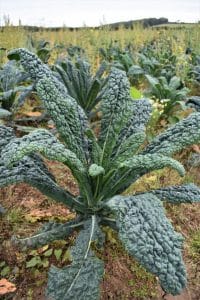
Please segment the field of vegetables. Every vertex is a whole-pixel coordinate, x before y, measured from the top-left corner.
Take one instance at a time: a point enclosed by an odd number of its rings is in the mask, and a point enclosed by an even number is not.
[[[35,32],[19,27],[0,27],[0,267],[0,299],[27,300],[77,300],[109,300],[137,300],[141,299],[200,300],[200,96],[200,24],[192,26],[143,28],[139,24],[130,29],[111,30],[105,27],[101,29],[84,29],[71,31],[65,28],[55,31],[46,28]]]

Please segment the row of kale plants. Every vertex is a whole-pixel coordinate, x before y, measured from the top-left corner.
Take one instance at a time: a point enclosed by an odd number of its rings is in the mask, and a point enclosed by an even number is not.
[[[174,54],[171,42],[163,40],[156,40],[141,47],[140,51],[135,51],[134,47],[130,44],[123,49],[116,41],[110,43],[109,47],[99,49],[100,59],[101,63],[95,75],[93,69],[87,58],[85,50],[77,46],[71,46],[66,48],[60,44],[53,47],[46,41],[35,41],[29,38],[28,49],[37,54],[42,61],[47,64],[51,56],[51,52],[56,48],[62,53],[62,58],[57,59],[51,68],[65,85],[70,95],[77,100],[80,105],[90,113],[102,97],[102,88],[106,81],[106,75],[111,67],[115,67],[126,72],[128,78],[132,87],[132,95],[135,99],[144,96],[149,98],[153,101],[155,109],[158,108],[155,113],[158,117],[158,121],[164,117],[168,122],[173,123],[179,121],[179,116],[176,114],[177,110],[184,110],[189,106],[194,107],[199,111],[200,101],[198,90],[200,86],[200,56],[188,47],[185,51],[183,58],[186,63],[182,65],[178,62],[178,57]],[[15,114],[17,110],[31,94],[35,92],[34,85],[29,76],[16,62],[11,61],[0,67],[0,119],[5,118],[9,118],[10,114]],[[184,74],[182,79],[178,74],[180,72]],[[68,54],[63,58],[64,53]]]

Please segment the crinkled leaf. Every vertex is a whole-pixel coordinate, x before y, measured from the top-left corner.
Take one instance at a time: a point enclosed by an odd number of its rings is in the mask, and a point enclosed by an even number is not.
[[[165,201],[166,201],[177,204],[180,203],[187,203],[200,202],[200,188],[197,186],[191,183],[189,184],[182,185],[178,186],[174,186],[166,187],[160,189],[154,190],[151,191],[151,193],[157,196],[160,200]]]
[[[130,107],[132,100],[130,96],[130,88],[128,80],[125,72],[117,69],[113,68],[110,74],[109,78],[104,95],[101,102],[102,115],[101,126],[101,131],[99,140],[102,146],[103,152],[103,159],[105,166],[107,166],[109,158],[110,157],[118,139],[120,132],[124,127],[128,121],[131,113]]]
[[[76,178],[80,185],[81,190],[86,193],[89,192],[90,188],[87,179],[87,174],[86,170],[81,161],[77,158],[75,154],[69,150],[65,148],[65,146],[58,141],[50,132],[44,129],[38,129],[29,134],[22,137],[23,138],[14,139],[2,150],[1,157],[5,165],[9,166],[20,160],[27,155],[35,152],[39,152],[49,159],[59,161],[65,163],[71,170],[75,178]]]
[[[179,151],[192,144],[200,142],[200,113],[193,113],[193,114],[177,123],[153,139],[152,141],[146,148],[143,152],[143,154],[150,153],[157,153],[170,156],[175,153]]]
[[[14,60],[12,59],[19,61],[20,59],[20,62],[23,67],[29,74],[33,79],[37,79],[37,80],[43,77],[44,76],[50,76],[50,70],[47,65],[43,64],[41,60],[33,53],[24,48],[17,48],[19,49],[14,49],[9,52],[8,54],[8,58],[11,60]]]
[[[69,96],[64,95],[57,89],[52,80],[47,78],[44,78],[38,81],[36,88],[39,96],[42,100],[49,114],[55,123],[58,130],[66,144],[68,148],[76,154],[81,161],[85,161],[85,152],[87,152],[87,141],[84,135],[85,130],[87,125],[85,113],[83,111],[78,105],[76,101],[68,95]]]
[[[186,106],[193,108],[198,112],[200,112],[200,96],[190,96],[192,97],[188,97],[186,102]]]
[[[114,159],[114,164],[117,165],[118,163],[130,158],[130,157],[136,153],[145,140],[146,136],[145,132],[141,130],[135,133],[134,133],[125,140],[118,148],[115,154],[112,158],[113,161]]]
[[[7,166],[0,165],[0,187],[4,187],[12,184],[24,182],[36,188],[40,191],[45,195],[57,201],[65,204],[72,208],[73,208],[76,201],[70,194],[56,184],[51,175],[47,175],[47,170],[43,168],[41,163],[38,159],[34,159],[30,157],[25,157],[21,161],[17,163],[11,168],[5,167]]]
[[[137,132],[144,128],[148,122],[150,118],[152,110],[152,108],[151,104],[148,99],[142,99],[138,100],[134,100],[132,103],[131,108],[132,113],[131,116],[126,125],[122,130],[120,134],[119,140],[120,142],[125,139],[132,135],[132,134]]]
[[[129,159],[122,162],[118,161],[118,168],[113,171],[108,177],[104,182],[102,189],[102,193],[108,197],[114,196],[116,193],[120,193],[124,191],[130,184],[134,182],[139,178],[147,173],[152,171],[161,169],[165,167],[170,167],[178,171],[182,177],[185,173],[184,168],[181,163],[173,159],[163,155],[151,154],[145,155],[136,155]]]
[[[96,300],[100,299],[99,290],[99,286],[101,282],[103,275],[103,264],[98,258],[94,257],[90,257],[83,263],[77,263],[67,267],[60,269],[54,266],[51,267],[48,275],[48,279],[47,296],[51,299],[58,300],[62,299],[63,300],[69,300],[73,299],[86,300],[84,299]],[[71,289],[72,281],[76,278],[75,284],[74,284]],[[76,279],[77,273],[79,276]]]
[[[14,132],[12,128],[1,125],[0,128],[0,154],[2,150],[14,137]]]
[[[119,153],[123,153],[124,152],[124,148],[127,149],[130,145],[130,151],[129,155],[135,151],[133,150],[132,152],[132,147],[136,148],[135,149],[139,148],[134,145],[134,137],[137,137],[137,134],[141,135],[141,139],[136,138],[136,139],[135,143],[139,146],[143,143],[144,139],[145,127],[150,118],[152,107],[148,99],[142,99],[133,101],[132,102],[131,106],[130,104],[130,109],[132,113],[126,125],[125,126],[121,131],[117,142],[114,150],[114,154]],[[131,145],[130,141],[132,141]],[[138,141],[140,140],[141,142]]]
[[[24,136],[20,138],[13,139],[2,151],[1,157],[5,165],[12,165],[23,158],[25,156],[32,153],[39,152],[49,159],[59,161],[64,163],[71,168],[71,169],[75,174],[78,173],[82,174],[86,172],[84,167],[80,160],[76,156],[73,152],[65,148],[65,146],[58,141],[55,136],[51,134],[48,130],[43,129],[35,130],[29,134]]]
[[[55,240],[64,239],[65,239],[71,235],[75,229],[79,228],[82,224],[81,223],[77,224],[77,220],[73,220],[63,224],[56,223],[54,222],[50,222],[46,224],[43,225],[42,228],[38,231],[36,235],[26,238],[19,238],[15,236],[12,237],[12,241],[17,245],[22,247],[35,248],[41,247]]]
[[[47,65],[42,62],[41,59],[39,59],[37,55],[24,48],[17,48],[19,49],[14,49],[9,52],[8,54],[8,58],[12,60],[12,59],[19,60],[21,64],[30,77],[34,82],[39,80],[45,77],[47,77],[53,81],[53,82],[56,87],[63,95],[67,95],[68,94],[66,89],[64,85],[58,80],[54,74]]]
[[[139,175],[144,174],[151,171],[161,169],[165,167],[170,167],[175,169],[182,176],[184,176],[185,172],[183,165],[174,159],[171,158],[163,155],[155,154],[148,154],[144,155],[137,155],[123,162],[119,165],[120,168],[131,169],[135,175]]]
[[[64,299],[62,300],[77,299],[83,300],[87,299],[96,300],[100,298],[99,284],[102,279],[104,270],[103,269],[103,262],[96,257],[95,256],[92,250],[90,250],[91,242],[98,239],[99,234],[102,235],[97,223],[94,215],[91,220],[86,221],[84,230],[80,232],[76,240],[75,245],[71,249],[72,260],[73,260],[71,265],[61,269],[52,266],[49,272],[49,277],[47,291],[47,296],[53,299],[57,300]]]
[[[117,196],[111,199],[108,203],[109,207],[115,211],[117,216],[117,223],[119,230],[119,236],[129,253],[135,257],[147,270],[159,277],[160,283],[165,292],[175,295],[180,294],[186,283],[186,273],[181,254],[183,239],[182,235],[174,231],[173,227],[165,215],[164,209],[159,199],[155,196],[149,193],[140,195],[127,197]]]
[[[16,89],[17,85],[27,79],[27,74],[22,71],[19,67],[17,63],[13,61],[8,61],[7,63],[3,65],[0,69],[0,90],[2,91],[4,95],[4,99],[8,99],[7,100],[14,94],[14,90]],[[6,93],[7,91],[7,95]]]
[[[2,156],[0,163],[0,187],[9,186],[7,185],[24,182],[40,190],[44,194],[49,197],[59,202],[61,202],[74,209],[74,205],[78,205],[82,212],[82,204],[77,200],[69,193],[57,185],[54,177],[49,171],[41,157],[34,153],[24,157],[19,162],[15,162],[12,168],[5,166],[2,162]],[[10,128],[5,126],[0,126],[0,155],[3,150],[5,156],[5,160],[7,160],[6,155],[6,151],[12,149],[9,149],[8,144],[12,142],[18,144],[17,140],[14,135],[14,131]],[[24,138],[26,141],[26,136]]]

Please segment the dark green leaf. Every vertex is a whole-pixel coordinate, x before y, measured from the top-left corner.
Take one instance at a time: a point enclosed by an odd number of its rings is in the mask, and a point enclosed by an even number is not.
[[[103,276],[103,264],[94,254],[90,249],[91,242],[99,238],[99,234],[101,235],[100,229],[97,224],[95,216],[92,216],[92,219],[87,221],[85,224],[85,229],[80,232],[77,238],[74,246],[72,247],[71,252],[73,261],[71,265],[62,269],[59,269],[55,267],[51,267],[49,274],[49,277],[47,291],[47,296],[53,299],[58,300],[62,299],[63,300],[77,299],[84,300],[86,299],[95,300],[99,299],[100,295],[99,286],[101,280]]]
[[[180,203],[187,203],[200,202],[200,188],[197,186],[191,183],[189,184],[188,184],[177,186],[172,186],[159,189],[155,190],[152,190],[151,193],[157,196],[160,200],[165,201],[166,201],[177,204]]]
[[[175,232],[170,222],[166,217],[162,204],[156,196],[147,193],[142,195],[126,197],[118,196],[111,199],[108,203],[109,207],[115,211],[117,216],[117,222],[119,230],[119,236],[129,253],[135,257],[148,271],[158,276],[162,287],[164,291],[173,295],[176,295],[181,293],[186,284],[186,273],[181,254],[183,238],[180,234]]]

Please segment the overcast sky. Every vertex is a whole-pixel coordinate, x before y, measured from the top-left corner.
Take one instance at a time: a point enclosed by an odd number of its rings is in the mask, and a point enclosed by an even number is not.
[[[8,16],[13,24],[17,25],[20,19],[23,25],[56,26],[60,26],[64,25],[69,26],[80,26],[85,25],[92,26],[119,21],[125,21],[143,18],[154,17],[165,17],[172,21],[197,22],[200,18],[200,0],[71,0],[0,0],[0,25],[4,25],[4,15]]]

